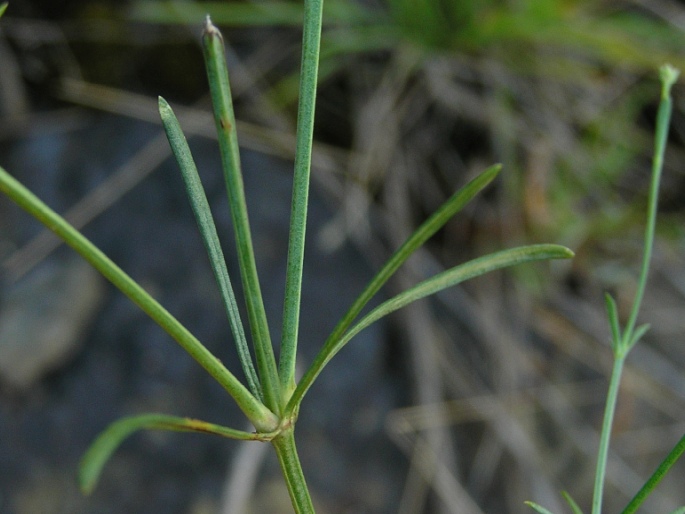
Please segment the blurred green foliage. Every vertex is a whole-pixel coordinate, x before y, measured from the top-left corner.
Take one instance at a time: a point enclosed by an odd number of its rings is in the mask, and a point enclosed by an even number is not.
[[[521,219],[522,226],[515,230],[500,229],[500,234],[517,234],[538,240],[551,238],[574,248],[591,247],[602,240],[609,247],[613,234],[626,234],[626,228],[638,220],[644,206],[652,128],[642,120],[645,109],[652,105],[657,69],[666,62],[685,70],[685,34],[665,20],[631,3],[571,0],[387,0],[378,4],[351,0],[326,0],[320,71],[322,82],[366,55],[386,55],[385,62],[405,67],[398,91],[412,79],[429,74],[435,62],[449,62],[450,69],[463,68],[461,75],[452,72],[447,78],[462,91],[468,90],[478,104],[468,108],[484,113],[485,126],[476,127],[488,135],[493,159],[503,161],[506,205],[517,212],[506,219]],[[216,23],[231,26],[299,26],[302,18],[302,3],[283,0],[259,2],[189,2],[141,1],[134,3],[129,15],[135,20],[156,23],[194,23],[208,12]],[[295,102],[297,91],[297,69],[274,85],[274,99],[283,105]],[[457,123],[474,124],[457,106],[453,115]],[[550,154],[536,163],[536,151]],[[438,108],[445,107],[445,100],[433,99]],[[665,229],[678,238],[683,231]],[[458,148],[464,162],[470,157]],[[416,173],[428,172],[418,166]]]

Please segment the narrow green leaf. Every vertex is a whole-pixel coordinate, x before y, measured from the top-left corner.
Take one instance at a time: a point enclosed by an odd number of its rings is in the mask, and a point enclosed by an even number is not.
[[[647,323],[639,326],[634,331],[631,339],[628,343],[625,350],[627,352],[631,350],[634,346],[646,333],[650,329],[651,325]]]
[[[252,393],[261,400],[263,400],[262,392],[249,349],[235,296],[229,276],[226,263],[208,201],[190,150],[179,123],[171,107],[163,98],[159,96],[159,110],[163,125],[172,150],[181,170],[186,189],[216,279],[227,314],[243,370]]]
[[[311,0],[304,3],[304,14],[302,60],[300,76],[300,87],[297,122],[296,145],[287,266],[279,374],[284,403],[289,399],[290,394],[295,387],[295,372],[301,299],[302,274],[304,255],[313,134],[320,46],[323,0]]]
[[[573,514],[582,514],[584,513],[582,511],[578,505],[572,497],[567,491],[562,491],[562,495],[571,508],[573,512]]]
[[[605,293],[605,305],[612,335],[612,339],[611,343],[613,351],[616,354],[619,350],[621,343],[621,336],[617,305],[613,297],[609,293]]]
[[[79,483],[81,490],[86,494],[90,494],[96,485],[102,470],[108,459],[127,437],[139,430],[168,430],[173,431],[206,433],[234,439],[268,441],[276,434],[265,434],[251,433],[222,426],[194,419],[158,414],[145,414],[121,419],[113,423],[96,438],[82,458],[79,470]]]
[[[670,513],[671,514],[685,514],[685,506],[677,509]]]
[[[114,285],[119,289],[172,337],[231,395],[242,410],[260,432],[269,432],[274,430],[278,423],[277,417],[248,391],[245,387],[195,336],[163,307],[91,242],[20,183],[0,167],[0,190],[21,207],[67,243]]]
[[[8,6],[8,2],[3,2],[5,3],[0,4],[0,17],[2,17],[2,16],[6,10]]]
[[[545,508],[531,501],[525,501],[524,503],[533,509],[540,514],[553,514],[552,512]]]
[[[242,175],[234,114],[223,40],[220,32],[207,17],[203,35],[203,47],[226,185],[236,241],[242,280],[258,370],[266,405],[276,414],[280,414],[281,403],[279,378],[261,291],[255,260]]]
[[[401,308],[420,299],[438,292],[467,280],[495,270],[523,263],[542,260],[570,258],[574,255],[572,251],[560,245],[542,244],[520,247],[502,251],[478,258],[450,269],[422,282],[406,291],[386,301],[371,311],[338,339],[329,339],[321,350],[308,370],[300,381],[286,412],[298,404],[302,397],[325,366],[355,335],[376,321]]]
[[[648,480],[629,503],[621,514],[632,514],[636,512],[640,506],[654,490],[671,468],[685,452],[685,434],[683,436],[657,468]]]
[[[374,277],[354,302],[326,340],[324,348],[332,341],[338,340],[350,326],[362,310],[374,296],[393,275],[406,260],[495,178],[501,169],[501,164],[491,166],[455,193],[404,242]],[[288,410],[295,408],[301,400],[307,387],[298,385],[294,398],[289,401]]]

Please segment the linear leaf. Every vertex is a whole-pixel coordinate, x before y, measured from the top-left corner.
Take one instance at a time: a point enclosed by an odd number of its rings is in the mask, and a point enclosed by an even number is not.
[[[235,235],[242,280],[258,370],[266,405],[277,414],[281,412],[280,383],[260,286],[255,260],[240,162],[239,150],[223,39],[219,30],[207,18],[202,39],[206,65],[224,174]]]
[[[628,504],[621,514],[632,514],[637,511],[640,506],[653,491],[675,463],[685,452],[685,435],[683,435],[666,457],[657,468],[648,480]]]
[[[571,508],[574,514],[583,514],[582,510],[580,508],[577,503],[567,491],[562,491],[562,495]]]
[[[242,431],[194,419],[158,414],[145,414],[120,419],[112,424],[96,438],[82,458],[79,470],[79,486],[85,494],[90,494],[96,485],[102,470],[108,459],[127,437],[139,430],[168,430],[173,431],[207,433],[234,439],[267,441],[271,439],[272,434],[261,434]]]
[[[376,321],[401,308],[420,299],[438,292],[467,280],[495,270],[527,262],[552,259],[570,258],[575,254],[564,246],[549,244],[540,244],[521,247],[501,251],[478,258],[445,271],[430,278],[384,302],[365,316],[356,324],[337,339],[329,339],[317,356],[313,363],[303,377],[298,385],[299,396],[294,395],[290,402],[299,401],[325,366],[353,337]],[[289,404],[287,411],[293,406]]]
[[[311,0],[304,3],[304,20],[302,54],[296,140],[296,147],[287,265],[279,375],[281,383],[281,388],[286,400],[290,393],[295,387],[295,372],[301,299],[302,275],[304,255],[311,161],[321,31],[323,0]]]
[[[195,164],[186,140],[179,123],[171,107],[163,98],[159,96],[159,111],[166,134],[175,157],[181,170],[187,193],[215,276],[228,317],[242,367],[252,393],[263,401],[262,392],[249,349],[235,296],[228,272],[226,263],[208,201]]]
[[[268,432],[274,429],[278,422],[274,414],[257,399],[250,392],[195,336],[137,283],[82,234],[4,170],[0,166],[0,190],[21,207],[62,239],[138,306],[173,338],[233,397],[237,404],[259,431]]]
[[[540,514],[553,514],[552,512],[545,508],[531,501],[525,501],[524,503],[529,506],[533,509]]]
[[[609,293],[605,293],[605,304],[607,315],[611,330],[612,338],[612,349],[615,354],[618,352],[621,345],[621,336],[617,304],[614,299]]]
[[[324,348],[331,341],[338,340],[349,327],[362,310],[374,296],[408,258],[442,227],[472,199],[495,178],[501,169],[501,165],[497,164],[490,167],[456,192],[406,240],[394,253],[357,298],[325,341]],[[308,386],[298,385],[289,402],[288,409],[294,408],[299,404]]]

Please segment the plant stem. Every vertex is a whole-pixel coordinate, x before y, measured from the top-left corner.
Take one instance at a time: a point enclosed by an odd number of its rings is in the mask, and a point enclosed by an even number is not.
[[[635,297],[627,324],[623,333],[622,347],[625,351],[629,350],[631,343],[635,342],[632,337],[647,282],[653,246],[658,204],[659,185],[663,167],[663,162],[667,139],[672,106],[672,101],[670,95],[670,89],[672,85],[678,74],[669,67],[662,67],[661,71],[662,79],[662,92],[656,120],[656,126],[654,152],[652,162],[652,170],[648,200],[648,214],[645,230],[643,259]]]
[[[276,451],[289,494],[296,514],[315,514],[315,512],[300,463],[295,443],[293,426],[282,431],[276,438],[271,441]]]
[[[303,39],[300,86],[297,122],[296,147],[289,239],[281,348],[279,373],[284,406],[295,387],[295,371],[300,311],[302,274],[304,255],[313,134],[322,20],[323,0],[305,0],[304,7]]]
[[[281,409],[280,384],[257,272],[240,164],[239,150],[223,39],[219,31],[207,17],[203,35],[203,46],[223,167],[238,252],[241,275],[254,347],[255,355],[266,406],[278,415]]]
[[[625,360],[625,355],[621,356],[615,355],[614,362],[606,402],[603,422],[602,426],[595,478],[594,490],[592,508],[592,514],[600,514],[602,505],[604,484],[608,456],[609,444],[614,415],[618,397],[622,372]]]

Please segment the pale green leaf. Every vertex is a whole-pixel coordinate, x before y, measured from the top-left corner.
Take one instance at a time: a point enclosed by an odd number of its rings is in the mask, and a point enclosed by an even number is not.
[[[241,364],[251,392],[261,400],[263,400],[262,392],[249,349],[232,285],[229,276],[226,263],[209,204],[191,153],[178,121],[171,107],[163,98],[159,96],[159,112],[169,143],[181,171],[187,193],[216,279],[227,314]]]
[[[272,434],[266,434],[250,433],[221,426],[194,419],[158,414],[145,414],[121,419],[113,423],[103,432],[95,440],[82,458],[79,470],[79,484],[84,494],[89,494],[95,487],[103,468],[107,461],[124,440],[133,433],[140,430],[164,430],[188,432],[208,433],[234,439],[247,440],[269,440]]]
[[[567,248],[559,245],[547,244],[527,246],[501,251],[478,258],[440,273],[433,277],[386,301],[374,309],[340,337],[335,340],[329,339],[301,380],[288,408],[291,408],[293,403],[300,400],[306,391],[329,361],[356,335],[374,322],[411,303],[467,280],[495,270],[527,262],[554,259],[563,259],[573,257],[573,252]]]
[[[571,508],[573,512],[573,514],[582,514],[584,513],[582,511],[578,505],[572,497],[567,491],[562,491],[562,495]]]
[[[529,506],[533,509],[540,514],[553,514],[552,512],[545,508],[531,501],[525,501],[524,503]]]

